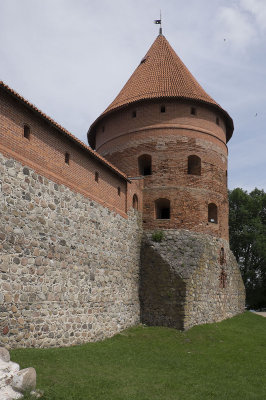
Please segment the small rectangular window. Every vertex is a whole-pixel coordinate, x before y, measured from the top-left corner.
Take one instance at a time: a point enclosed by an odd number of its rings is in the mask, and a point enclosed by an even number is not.
[[[137,113],[136,113],[135,109],[132,113],[132,118],[136,118]]]
[[[95,172],[95,181],[98,182],[99,180],[99,173],[97,172]]]
[[[66,152],[65,155],[65,163],[69,165],[70,159],[70,154]]]
[[[161,107],[161,113],[165,113],[166,112],[166,108],[163,104]]]
[[[102,132],[106,131],[105,130],[105,126],[102,126]]]
[[[196,108],[195,107],[191,107],[191,115],[196,115]]]
[[[121,188],[119,187],[117,188],[118,196],[122,195],[121,194]]]
[[[24,125],[24,137],[29,140],[30,138],[30,127],[26,125]]]

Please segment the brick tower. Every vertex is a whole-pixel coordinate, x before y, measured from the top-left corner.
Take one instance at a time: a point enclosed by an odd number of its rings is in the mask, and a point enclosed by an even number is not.
[[[226,111],[206,93],[176,54],[164,36],[160,34],[155,41],[117,97],[92,125],[88,133],[89,145],[133,179],[143,177],[143,225],[144,231],[142,255],[140,296],[143,322],[151,324],[172,326],[183,329],[201,323],[220,320],[242,311],[244,306],[244,288],[238,268],[228,244],[227,158],[228,150],[226,144],[233,134],[233,121]],[[163,240],[159,242],[154,241],[154,232],[159,230],[163,232]]]

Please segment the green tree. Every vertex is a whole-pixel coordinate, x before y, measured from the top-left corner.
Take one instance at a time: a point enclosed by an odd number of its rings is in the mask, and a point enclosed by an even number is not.
[[[230,246],[239,264],[246,289],[247,299],[247,303],[250,307],[257,308],[266,306],[266,194],[263,190],[255,189],[249,193],[239,188],[237,188],[229,192],[229,214]]]

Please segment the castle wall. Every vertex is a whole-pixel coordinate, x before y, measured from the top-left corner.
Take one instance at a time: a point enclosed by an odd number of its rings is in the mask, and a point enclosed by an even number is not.
[[[217,322],[243,312],[245,304],[245,291],[238,265],[228,245],[228,241],[203,234],[195,233],[184,230],[163,230],[163,237],[161,243],[153,240],[153,230],[144,234],[141,258],[140,299],[141,307],[141,321],[146,324],[172,327],[180,329],[187,329],[199,324]],[[221,260],[221,251],[222,247],[224,251],[224,256]]]
[[[139,301],[138,297],[139,283],[140,226],[138,213],[131,208],[127,219],[83,195],[72,190],[47,178],[12,158],[0,155],[0,282],[0,308],[1,312],[0,327],[0,340],[5,346],[16,347],[29,347],[62,346],[103,339],[139,322]]]
[[[0,86],[0,152],[6,156],[10,156],[34,169],[35,171],[60,184],[64,184],[73,190],[80,193],[117,212],[126,217],[127,207],[127,182],[124,176],[117,174],[109,167],[92,155],[90,151],[82,143],[59,130],[51,123],[15,97],[5,92]],[[28,139],[23,136],[25,124],[30,128],[30,138]],[[68,153],[70,157],[69,164],[65,163],[65,153]],[[99,178],[98,182],[95,181],[95,172],[98,172]],[[120,194],[118,194],[118,186],[120,189]],[[140,192],[137,196],[141,197]]]

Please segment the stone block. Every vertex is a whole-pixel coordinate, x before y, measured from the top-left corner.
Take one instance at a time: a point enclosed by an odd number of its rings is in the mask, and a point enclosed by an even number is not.
[[[0,347],[0,359],[5,362],[9,362],[10,360],[10,356],[9,352],[6,348],[2,347]]]
[[[12,380],[11,385],[13,389],[20,392],[24,392],[30,390],[34,390],[36,387],[36,372],[34,368],[30,367],[19,371],[19,372],[14,375]]]

